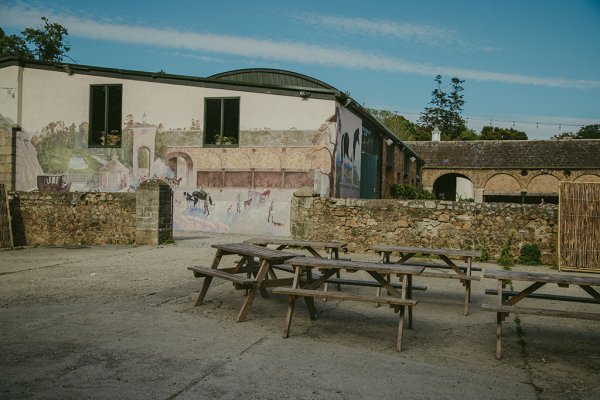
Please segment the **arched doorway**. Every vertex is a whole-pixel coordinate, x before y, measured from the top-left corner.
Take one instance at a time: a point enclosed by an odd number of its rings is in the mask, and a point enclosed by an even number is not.
[[[137,176],[142,180],[150,177],[151,171],[151,153],[149,148],[145,146],[142,146],[137,149],[137,154],[136,161],[137,165],[135,165],[138,174]]]
[[[173,178],[179,181],[178,186],[182,187],[186,187],[191,185],[195,186],[195,181],[193,175],[193,162],[191,158],[188,154],[181,152],[175,152],[167,154],[167,160],[168,166],[173,173]]]
[[[441,176],[436,179],[433,185],[433,193],[437,199],[453,201],[467,200],[474,199],[474,194],[473,185],[470,179],[461,174],[449,173]]]

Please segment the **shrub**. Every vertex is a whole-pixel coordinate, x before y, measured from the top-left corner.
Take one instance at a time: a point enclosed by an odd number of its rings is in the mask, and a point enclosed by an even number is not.
[[[427,191],[423,191],[419,192],[416,188],[410,185],[405,185],[395,184],[391,186],[391,193],[394,197],[398,198],[409,199],[435,199],[434,195]]]
[[[520,248],[520,253],[519,262],[526,265],[537,265],[541,264],[541,252],[539,248],[536,244],[525,244]]]
[[[514,257],[512,253],[511,247],[512,243],[512,235],[505,243],[505,244],[502,249],[501,254],[498,260],[498,264],[507,267],[514,265]]]
[[[481,249],[481,255],[478,259],[478,261],[482,262],[486,262],[489,261],[490,257],[489,250],[490,252],[489,247],[488,245],[484,245]]]

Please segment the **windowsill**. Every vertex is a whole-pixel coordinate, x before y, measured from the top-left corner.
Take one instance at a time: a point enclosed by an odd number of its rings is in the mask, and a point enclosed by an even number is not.
[[[203,147],[212,148],[238,148],[239,146],[239,144],[204,144]]]
[[[120,148],[123,146],[119,145],[88,145],[88,148],[102,149],[105,148]]]

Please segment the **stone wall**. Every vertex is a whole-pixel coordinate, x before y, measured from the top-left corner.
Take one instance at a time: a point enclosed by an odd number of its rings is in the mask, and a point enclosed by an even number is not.
[[[0,119],[0,183],[3,183],[8,191],[14,190],[14,183],[15,160],[13,148],[13,140],[11,134],[10,126],[4,123]]]
[[[537,244],[542,252],[542,261],[546,264],[553,264],[556,258],[558,223],[558,207],[554,205],[527,205],[496,203],[476,203],[422,200],[371,200],[306,197],[294,197],[292,201],[291,218],[291,232],[293,237],[314,240],[332,240],[346,242],[351,253],[367,251],[377,244],[396,244],[426,247],[436,247],[470,249],[481,249],[485,246],[489,247],[491,259],[497,259],[507,240],[512,237],[512,252],[517,257],[522,244]]]
[[[15,245],[109,244],[124,244],[133,243],[135,239],[136,221],[136,193],[104,193],[94,192],[80,193],[76,192],[66,193],[11,192],[9,199]]]

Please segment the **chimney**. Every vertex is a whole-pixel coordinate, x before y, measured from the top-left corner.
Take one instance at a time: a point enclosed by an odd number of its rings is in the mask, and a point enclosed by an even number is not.
[[[438,127],[435,127],[432,132],[432,142],[440,142],[441,140],[441,132]]]

